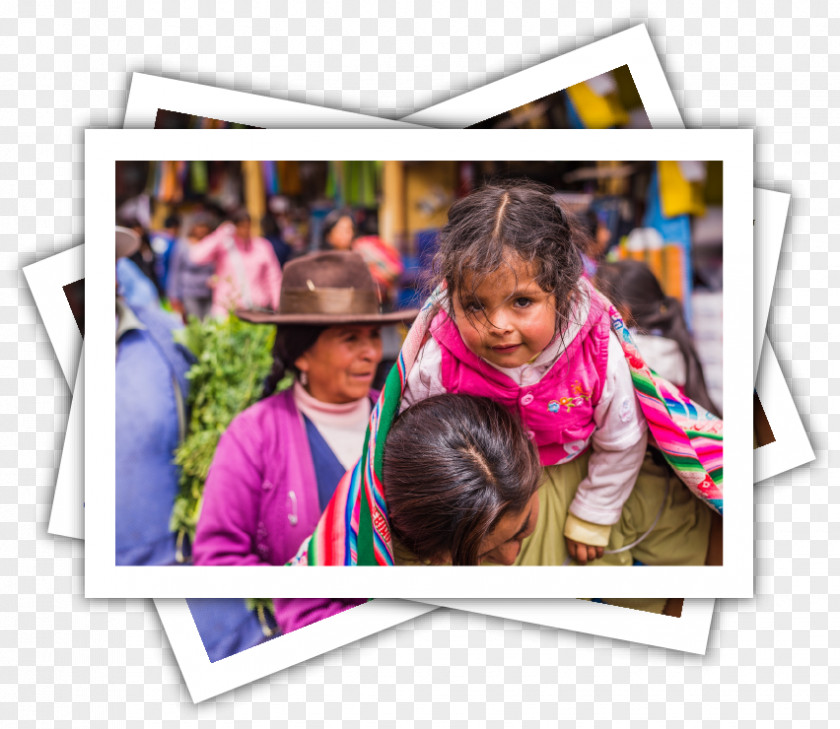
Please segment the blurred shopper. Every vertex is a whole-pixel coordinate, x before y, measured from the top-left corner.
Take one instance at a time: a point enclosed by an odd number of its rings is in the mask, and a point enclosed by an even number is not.
[[[167,294],[173,309],[182,315],[185,321],[190,315],[203,320],[209,315],[212,303],[212,291],[209,282],[215,271],[214,264],[199,264],[192,261],[189,254],[190,247],[195,245],[210,234],[212,230],[212,221],[208,214],[202,213],[195,216],[187,225],[185,235],[177,241],[171,260],[167,290]]]
[[[184,436],[186,425],[187,371],[191,364],[191,357],[184,348],[174,342],[172,332],[179,327],[177,320],[156,306],[132,307],[117,293],[116,300],[115,456],[116,468],[116,563],[122,565],[167,565],[176,563],[176,536],[169,528],[170,517],[178,488],[179,472],[173,461],[174,451]],[[139,235],[131,229],[116,227],[116,255],[119,260],[137,251],[140,245]]]
[[[270,213],[266,213],[263,217],[261,224],[263,234],[271,245],[281,267],[288,261],[293,251],[284,239],[283,233],[274,215]]]
[[[168,287],[168,282],[171,260],[178,238],[179,229],[181,225],[181,218],[176,214],[171,214],[165,219],[163,229],[153,234],[150,240],[150,246],[155,255],[155,271],[162,290],[166,291]]]
[[[272,310],[277,308],[282,275],[280,266],[270,243],[263,238],[251,236],[251,219],[247,211],[241,210],[234,215],[231,222],[225,222],[212,233],[194,245],[189,247],[189,259],[196,264],[214,264],[216,273],[211,280],[213,289],[211,315],[218,318],[224,318],[233,310],[238,308]]]
[[[123,227],[130,229],[138,236],[140,243],[138,248],[129,258],[153,285],[157,293],[157,299],[163,298],[164,294],[157,272],[157,257],[152,248],[147,230],[138,219],[129,219],[124,222]]]
[[[383,305],[387,308],[394,299],[396,284],[404,269],[401,258],[397,250],[377,235],[369,235],[359,236],[351,211],[345,208],[332,211],[325,217],[322,230],[323,239],[322,248],[328,250],[351,250],[362,256],[377,286]]]
[[[720,416],[720,412],[709,396],[702,367],[683,316],[683,306],[676,298],[665,295],[657,278],[645,263],[633,259],[601,264],[594,280],[595,286],[612,301],[634,333],[634,341],[648,364],[657,374],[676,385],[693,400],[714,414]]]

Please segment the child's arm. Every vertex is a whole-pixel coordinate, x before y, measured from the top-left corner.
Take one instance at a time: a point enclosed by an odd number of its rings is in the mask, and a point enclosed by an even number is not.
[[[612,524],[618,522],[624,504],[633,488],[644,458],[647,444],[647,425],[642,415],[633,387],[630,371],[617,338],[611,335],[608,354],[607,375],[601,398],[595,408],[596,429],[592,439],[592,449],[586,478],[582,481],[570,506],[564,532],[571,555],[586,558],[578,561],[587,561],[608,543]]]

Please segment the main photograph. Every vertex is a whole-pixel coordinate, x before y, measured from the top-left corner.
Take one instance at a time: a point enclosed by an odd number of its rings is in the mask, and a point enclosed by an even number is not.
[[[722,164],[718,162],[224,161],[118,162],[115,207],[117,345],[116,416],[116,563],[122,565],[720,565],[722,557]]]

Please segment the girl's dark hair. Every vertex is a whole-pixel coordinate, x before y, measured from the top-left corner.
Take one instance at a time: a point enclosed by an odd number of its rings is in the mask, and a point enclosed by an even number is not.
[[[436,278],[446,280],[449,298],[458,296],[462,303],[470,296],[464,289],[465,276],[471,275],[475,286],[479,285],[481,278],[508,264],[509,252],[514,252],[526,262],[536,266],[536,283],[545,291],[554,294],[557,308],[557,330],[564,330],[578,296],[577,284],[582,272],[581,252],[588,237],[583,227],[574,216],[565,213],[553,197],[553,188],[527,180],[490,182],[450,206],[447,223],[441,232],[434,266]]]
[[[701,363],[695,349],[683,315],[682,304],[674,297],[666,296],[656,276],[644,262],[632,260],[623,260],[600,265],[594,279],[595,286],[618,306],[625,308],[632,321],[627,323],[646,333],[658,333],[677,342],[686,364],[685,392],[693,400],[715,415],[721,415],[709,396]]]
[[[297,373],[294,362],[309,349],[313,346],[320,335],[328,326],[292,325],[277,325],[275,341],[272,349],[273,361],[271,370],[266,379],[261,397],[264,398],[274,394],[281,379],[289,372]]]
[[[479,565],[481,543],[494,529],[505,514],[522,512],[540,483],[542,472],[537,451],[518,420],[494,400],[468,395],[444,394],[418,402],[402,412],[392,425],[385,444],[383,464],[383,480],[393,536],[422,561],[450,557],[453,565]]]
[[[349,208],[339,208],[332,211],[326,215],[323,221],[321,231],[321,250],[330,250],[331,246],[328,240],[330,234],[339,221],[345,217],[350,219],[353,227],[353,234],[355,239],[357,232],[357,227],[352,210]]]

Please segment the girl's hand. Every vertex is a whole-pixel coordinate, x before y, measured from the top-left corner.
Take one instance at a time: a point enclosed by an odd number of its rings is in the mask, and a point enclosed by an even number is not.
[[[601,558],[604,553],[604,547],[598,547],[577,542],[572,540],[567,537],[566,542],[567,550],[571,558],[582,564]]]

